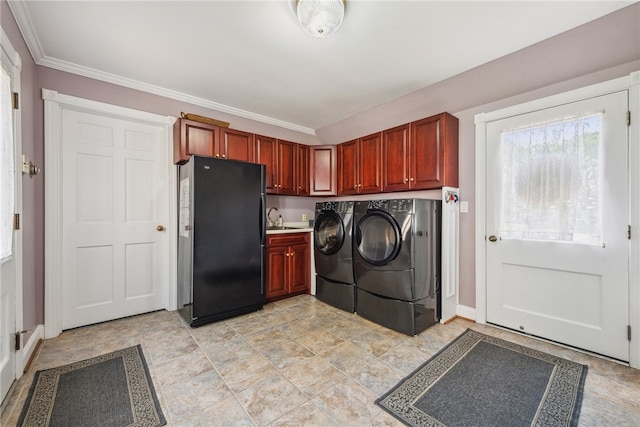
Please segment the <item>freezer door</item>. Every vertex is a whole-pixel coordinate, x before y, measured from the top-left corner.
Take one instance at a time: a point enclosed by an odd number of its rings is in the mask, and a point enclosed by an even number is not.
[[[264,300],[264,254],[262,246],[265,234],[263,197],[264,193],[264,165],[194,156],[193,201],[193,315],[194,319],[221,318],[262,307]]]

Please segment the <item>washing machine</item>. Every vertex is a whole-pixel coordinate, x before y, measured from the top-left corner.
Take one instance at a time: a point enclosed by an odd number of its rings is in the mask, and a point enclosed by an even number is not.
[[[439,321],[441,308],[440,288],[441,278],[441,201],[420,199],[396,199],[388,200],[357,201],[354,205],[354,276],[356,284],[357,313],[363,317],[394,330],[410,335],[415,335]]]
[[[352,313],[355,311],[355,284],[353,268],[353,241],[352,243],[354,201],[341,201],[339,202],[322,202],[316,204],[314,227],[314,255],[316,274],[316,297],[322,301],[333,306]]]

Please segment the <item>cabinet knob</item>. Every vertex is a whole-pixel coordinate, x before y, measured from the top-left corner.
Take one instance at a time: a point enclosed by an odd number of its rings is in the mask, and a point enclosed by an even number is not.
[[[354,189],[357,189],[358,187],[357,183],[355,186],[354,184]]]
[[[408,180],[406,177],[404,180],[405,183],[409,181]]]
[[[358,184],[358,188],[359,186],[361,189],[362,185],[363,184]]]
[[[414,178],[410,178],[410,181],[413,182],[414,182]]]
[[[215,156],[216,158],[220,158],[220,154],[218,152]]]
[[[226,158],[226,155],[224,154],[221,155],[222,158]]]

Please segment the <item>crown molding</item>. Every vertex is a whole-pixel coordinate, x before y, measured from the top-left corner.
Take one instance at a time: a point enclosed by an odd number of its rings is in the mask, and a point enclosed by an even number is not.
[[[253,120],[267,124],[315,136],[315,130],[310,128],[218,103],[209,100],[135,80],[65,61],[49,57],[45,55],[27,9],[25,0],[6,0],[9,6],[30,52],[36,64],[42,66],[102,81],[183,102]]]
[[[21,71],[21,58],[19,54],[13,47],[11,43],[4,30],[4,29],[0,28],[1,32],[0,39],[0,47],[7,56],[12,65]]]
[[[25,0],[7,0],[7,3],[15,19],[19,29],[24,39],[30,53],[37,65],[44,56],[44,53],[33,24],[27,9]]]

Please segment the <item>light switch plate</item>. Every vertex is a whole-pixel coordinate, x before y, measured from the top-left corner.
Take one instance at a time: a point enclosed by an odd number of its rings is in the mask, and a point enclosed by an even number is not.
[[[461,201],[460,204],[460,213],[468,213],[468,201]]]

